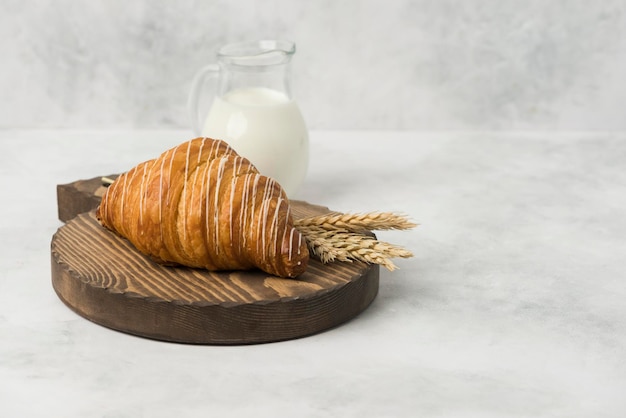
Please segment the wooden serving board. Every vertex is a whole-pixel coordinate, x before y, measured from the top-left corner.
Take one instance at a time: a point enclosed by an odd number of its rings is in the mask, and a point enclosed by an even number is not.
[[[296,279],[285,279],[269,275],[259,270],[247,271],[213,272],[183,267],[167,267],[155,263],[140,253],[126,240],[101,227],[92,210],[74,217],[61,227],[53,237],[51,246],[53,287],[61,300],[78,314],[98,324],[128,333],[160,340],[200,344],[245,344],[269,342],[291,339],[313,334],[341,324],[364,311],[377,296],[379,280],[379,266],[359,262],[323,264],[312,258],[306,272]],[[292,210],[296,218],[329,212],[327,208],[292,200]],[[59,215],[71,217],[70,213],[61,209],[63,202],[59,193]],[[96,180],[87,190],[88,195],[97,184]],[[83,208],[90,205],[79,203]]]

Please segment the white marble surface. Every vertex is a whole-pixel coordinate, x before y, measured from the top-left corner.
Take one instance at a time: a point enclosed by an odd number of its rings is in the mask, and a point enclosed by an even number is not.
[[[534,0],[530,1],[500,0],[360,0],[344,1],[322,0],[299,2],[288,0],[215,0],[208,2],[189,0],[28,1],[4,0],[0,3],[0,128],[125,128],[189,128],[185,102],[193,74],[213,59],[214,52],[224,43],[245,39],[288,38],[298,45],[294,63],[295,94],[311,129],[504,130],[626,130],[626,83],[622,82],[626,69],[626,3],[622,0]]]
[[[400,271],[381,273],[381,291],[371,307],[349,323],[311,337],[272,344],[230,347],[181,345],[148,340],[109,330],[77,316],[60,302],[50,284],[49,242],[60,223],[56,218],[55,184],[121,171],[189,137],[187,131],[0,131],[0,354],[0,417],[117,417],[284,416],[315,417],[623,417],[626,413],[626,266],[623,256],[626,250],[626,134],[451,134],[315,131],[311,134],[312,163],[301,198],[339,210],[393,210],[405,212],[422,225],[413,232],[380,233],[380,237],[414,250],[415,258],[399,261]]]

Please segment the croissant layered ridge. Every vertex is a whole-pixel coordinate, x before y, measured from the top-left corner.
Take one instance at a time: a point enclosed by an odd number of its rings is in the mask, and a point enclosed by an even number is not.
[[[108,188],[96,213],[101,224],[129,240],[138,250],[160,263],[181,265],[212,270],[244,270],[258,268],[270,274],[283,277],[296,277],[306,269],[309,254],[304,237],[293,225],[289,200],[280,185],[274,180],[262,175],[247,159],[240,156],[223,141],[206,138],[196,138],[166,151],[157,158],[140,164],[120,176]]]

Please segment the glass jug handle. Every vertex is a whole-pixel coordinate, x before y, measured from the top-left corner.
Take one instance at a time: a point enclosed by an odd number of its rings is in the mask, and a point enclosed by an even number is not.
[[[208,112],[203,112],[199,105],[201,105],[200,101],[205,84],[211,78],[217,77],[219,73],[219,66],[216,64],[210,64],[203,68],[197,73],[192,81],[188,101],[188,109],[191,122],[191,126],[195,135],[202,135],[203,119],[207,116]]]

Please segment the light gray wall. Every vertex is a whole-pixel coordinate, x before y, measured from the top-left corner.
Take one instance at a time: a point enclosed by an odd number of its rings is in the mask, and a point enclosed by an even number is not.
[[[137,0],[86,1],[0,0],[0,127],[124,128],[129,127],[172,128],[187,127],[186,96],[193,74],[211,60],[216,49],[224,43],[243,39],[288,38],[298,43],[294,69],[295,94],[311,129],[497,130],[501,129],[626,130],[626,1],[611,0],[379,0],[351,1],[239,0],[159,1]]]

